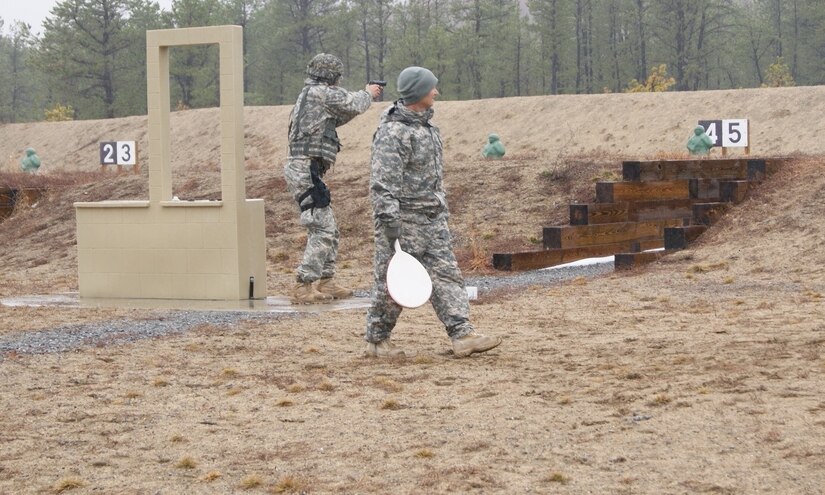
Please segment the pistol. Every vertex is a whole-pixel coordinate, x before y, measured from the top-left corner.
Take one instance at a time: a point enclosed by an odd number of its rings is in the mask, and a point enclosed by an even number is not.
[[[384,80],[369,80],[368,85],[378,85],[382,88],[382,92],[381,93],[374,101],[383,101],[383,89],[387,84],[388,83]]]

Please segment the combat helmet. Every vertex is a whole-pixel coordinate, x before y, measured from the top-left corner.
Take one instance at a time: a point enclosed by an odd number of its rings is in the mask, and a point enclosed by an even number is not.
[[[344,66],[342,61],[337,57],[333,55],[324,53],[319,53],[312,58],[307,65],[306,72],[310,77],[330,84],[334,84],[342,74]]]

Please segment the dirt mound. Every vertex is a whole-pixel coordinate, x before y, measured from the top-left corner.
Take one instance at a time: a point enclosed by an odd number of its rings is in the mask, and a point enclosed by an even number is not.
[[[621,159],[683,155],[684,143],[699,118],[745,117],[751,120],[752,154],[824,153],[825,122],[818,118],[825,106],[824,87],[788,88],[685,93],[554,96],[437,103],[436,122],[441,127],[448,159],[445,172],[460,263],[464,269],[486,269],[492,252],[537,249],[543,225],[566,224],[568,203],[594,201],[593,181],[618,179]],[[73,202],[112,199],[147,199],[147,165],[141,175],[100,173],[97,161],[99,141],[134,139],[140,143],[141,161],[146,165],[146,116],[110,120],[0,125],[0,155],[5,158],[3,182],[24,185],[46,184],[50,190],[34,208],[22,209],[1,227],[7,282],[0,292],[76,289],[76,258]],[[299,258],[305,237],[295,222],[293,206],[281,178],[289,106],[246,108],[247,197],[266,199],[269,293],[282,293]],[[367,194],[369,143],[380,111],[389,103],[382,103],[343,128],[340,133],[345,146],[338,163],[328,176],[342,235],[340,273],[347,283],[364,288],[370,286],[371,224]],[[218,109],[206,109],[172,113],[174,193],[182,199],[219,199],[220,191]],[[44,174],[37,179],[16,174],[16,155],[27,146],[34,146],[42,158]],[[488,131],[498,132],[508,149],[507,159],[494,162],[482,160],[479,153]],[[783,174],[771,187],[798,187]],[[815,176],[799,187],[817,187]]]
[[[448,168],[459,169],[468,157],[478,157],[489,131],[499,134],[510,155],[548,160],[561,156],[597,152],[620,155],[626,159],[650,156],[659,153],[682,153],[696,123],[701,119],[746,118],[750,120],[751,154],[825,153],[825,123],[821,118],[825,102],[825,86],[808,87],[634,94],[569,95],[437,102],[435,121],[442,129]],[[0,124],[0,171],[19,171],[19,160],[27,146],[35,147],[43,162],[43,170],[92,170],[98,167],[98,142],[115,140],[137,140],[143,164],[148,157],[147,120],[144,115],[117,119],[52,123]],[[219,110],[213,108],[175,112],[171,116],[172,154],[173,167],[214,164],[219,160]],[[279,167],[285,158],[287,121],[290,106],[250,107],[245,108],[246,158],[248,167]],[[377,103],[365,114],[339,130],[345,146],[340,155],[342,168],[356,168],[362,172],[369,155],[370,142],[380,113],[389,103]]]

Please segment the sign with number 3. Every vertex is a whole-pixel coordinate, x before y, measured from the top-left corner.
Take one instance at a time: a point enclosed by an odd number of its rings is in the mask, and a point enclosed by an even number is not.
[[[117,141],[115,142],[100,142],[100,165],[136,165],[136,145],[135,141]]]

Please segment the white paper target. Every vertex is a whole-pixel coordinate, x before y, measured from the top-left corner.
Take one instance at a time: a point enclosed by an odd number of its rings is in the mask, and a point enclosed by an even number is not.
[[[395,240],[395,253],[389,263],[387,274],[387,288],[392,299],[402,307],[415,308],[425,304],[430,298],[432,291],[432,282],[424,266],[415,258],[401,249],[399,241]]]

